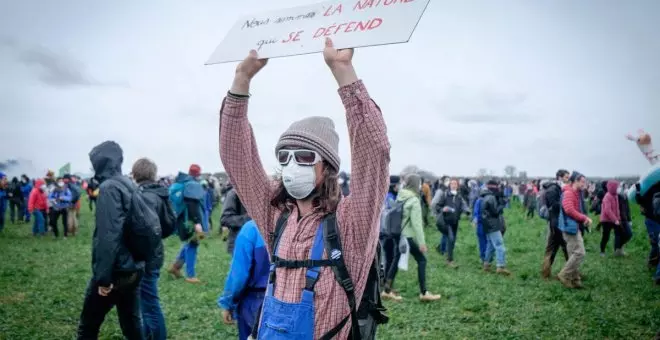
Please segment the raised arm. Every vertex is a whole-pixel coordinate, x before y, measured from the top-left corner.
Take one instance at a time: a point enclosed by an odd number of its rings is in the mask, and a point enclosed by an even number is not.
[[[252,128],[247,118],[250,81],[259,70],[265,66],[267,59],[258,59],[256,51],[251,51],[249,55],[237,68],[232,87],[222,104],[220,122],[220,156],[224,167],[235,189],[249,214],[255,221],[263,235],[269,235],[274,228],[273,221],[273,210],[270,206],[269,202],[273,194],[273,189],[271,181],[262,166]]]
[[[362,81],[358,79],[352,64],[353,50],[334,50],[331,39],[327,39],[324,57],[334,76],[339,86],[339,94],[345,107],[351,153],[351,170],[350,193],[340,204],[339,215],[340,223],[339,227],[345,241],[346,254],[365,254],[365,250],[375,249],[379,230],[378,223],[382,199],[386,195],[389,181],[388,173],[390,158],[389,154],[390,146],[387,136],[385,123],[380,109],[372,99]],[[354,247],[359,249],[350,249]]]

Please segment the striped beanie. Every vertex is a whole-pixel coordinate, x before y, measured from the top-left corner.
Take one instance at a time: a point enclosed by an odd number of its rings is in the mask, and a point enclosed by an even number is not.
[[[338,153],[339,136],[335,130],[334,122],[330,118],[314,116],[302,119],[293,123],[280,137],[275,149],[276,155],[279,150],[286,148],[300,148],[315,151],[336,170],[338,171],[340,167],[340,159]]]

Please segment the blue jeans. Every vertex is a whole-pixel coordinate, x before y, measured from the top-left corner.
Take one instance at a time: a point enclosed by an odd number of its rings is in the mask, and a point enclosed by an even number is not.
[[[158,281],[160,272],[158,268],[150,271],[146,271],[140,285],[141,310],[143,322],[144,333],[146,334],[146,338],[152,340],[165,340],[167,336],[165,320],[160,304],[158,292]]]
[[[657,265],[656,271],[654,275],[654,280],[660,279],[660,263],[659,259],[660,255],[660,224],[646,217],[645,223],[649,237],[649,239],[651,246],[651,250],[649,256],[649,264],[653,265]]]
[[[45,219],[44,214],[41,210],[36,210],[33,212],[34,218],[32,231],[33,235],[41,235],[45,234],[46,230],[45,225]]]
[[[198,241],[189,241],[183,245],[177,257],[177,261],[185,263],[186,278],[195,278],[196,276],[195,268],[198,248],[199,244]]]
[[[492,262],[494,253],[496,256],[496,263],[498,268],[502,268],[506,266],[505,254],[506,252],[502,235],[500,231],[497,231],[486,234],[487,241],[487,245],[486,256],[485,262],[488,263]]]
[[[486,257],[486,253],[488,242],[486,235],[483,230],[483,226],[478,224],[476,232],[478,244],[479,252],[479,254],[481,261],[485,261]]]

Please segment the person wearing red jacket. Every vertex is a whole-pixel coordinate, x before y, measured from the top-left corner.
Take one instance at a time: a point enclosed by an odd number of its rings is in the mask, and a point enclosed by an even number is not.
[[[600,220],[602,227],[602,236],[600,246],[601,256],[605,257],[605,249],[609,241],[611,231],[614,230],[615,234],[619,235],[622,231],[619,199],[617,193],[619,182],[611,180],[606,183],[607,192],[602,201],[601,214]],[[616,250],[621,246],[615,245]]]
[[[34,216],[33,227],[32,231],[34,236],[43,236],[46,232],[46,222],[45,218],[48,208],[48,200],[47,187],[43,179],[37,179],[28,199],[28,212]]]
[[[575,170],[571,175],[569,181],[570,183],[563,188],[562,209],[559,218],[559,227],[567,244],[567,249],[570,257],[557,277],[566,288],[581,288],[582,284],[579,269],[584,259],[585,253],[584,241],[580,231],[580,225],[588,226],[593,222],[587,215],[581,203],[581,191],[586,187],[586,180],[585,176]]]

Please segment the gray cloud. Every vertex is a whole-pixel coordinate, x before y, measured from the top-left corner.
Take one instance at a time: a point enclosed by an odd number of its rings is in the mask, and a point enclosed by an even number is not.
[[[103,84],[93,79],[87,72],[84,64],[66,55],[56,53],[43,47],[34,47],[20,51],[18,57],[18,61],[26,65],[37,69],[39,79],[45,84],[56,87],[82,86],[101,85]]]
[[[446,95],[438,104],[439,110],[448,121],[457,123],[468,124],[480,124],[484,123],[497,124],[526,124],[536,122],[539,117],[528,104],[528,95],[523,93],[515,93],[497,92],[492,90],[486,89],[478,91],[458,86],[453,86],[448,90]]]
[[[93,86],[117,86],[126,87],[129,85],[125,82],[101,82],[90,75],[86,68],[85,64],[71,56],[66,54],[57,52],[42,46],[22,46],[18,41],[11,37],[5,36],[0,36],[0,46],[13,50],[16,54],[16,60],[32,69],[37,73],[38,79],[47,85],[54,87]]]

